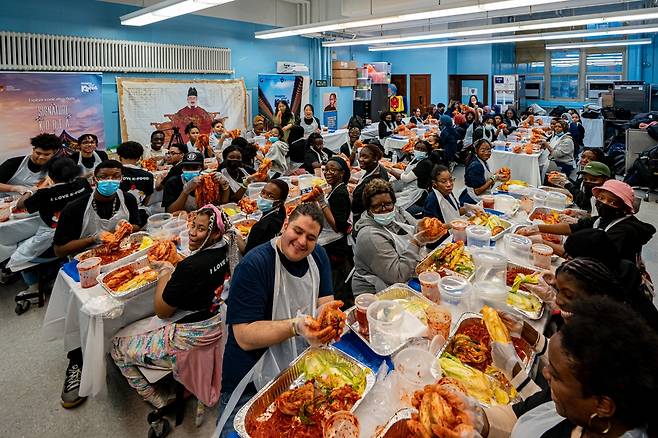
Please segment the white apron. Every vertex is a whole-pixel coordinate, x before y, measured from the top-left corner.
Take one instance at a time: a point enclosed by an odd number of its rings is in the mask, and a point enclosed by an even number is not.
[[[614,220],[604,228],[605,232],[609,231],[613,226],[626,219],[632,216],[633,215],[628,215]],[[593,224],[593,228],[598,229],[600,228],[601,218],[599,218],[601,217],[597,218]]]
[[[120,205],[118,211],[109,219],[102,219],[97,213],[92,206],[92,203],[94,199],[94,193],[91,194],[85,211],[80,237],[80,239],[94,235],[100,231],[114,232],[118,223],[122,220],[129,220],[129,212],[126,206],[122,190],[118,190],[115,195],[119,197]]]
[[[457,210],[437,189],[432,189],[437,197],[439,207],[441,211],[443,217],[443,221],[446,225],[452,221],[460,218],[459,209],[459,202],[456,198],[453,193],[449,195],[454,203],[457,207]]]
[[[485,162],[482,161],[479,157],[475,156],[475,160],[476,158],[482,165],[484,172],[484,176],[485,182],[493,175],[488,168]],[[481,200],[480,196],[476,195],[474,191],[474,188],[470,187],[466,187],[467,194],[477,203]]]
[[[243,187],[242,183],[235,180],[229,173],[226,168],[223,168],[220,173],[226,178],[229,183],[229,186],[232,191],[236,193]],[[248,177],[249,175],[243,168],[239,168],[239,169],[244,175],[244,177]]]
[[[396,221],[392,222],[408,233],[402,236],[393,232],[386,227],[382,227],[385,231],[389,233],[393,239],[395,249],[398,255],[400,255],[409,247],[411,238],[412,238],[415,232],[415,226],[408,224]],[[372,274],[360,275],[360,277],[374,287],[376,291],[380,291],[390,286],[391,285],[386,283],[377,276]]]
[[[380,168],[379,164],[370,172],[366,174],[366,173],[363,174],[357,183],[353,191],[353,192],[357,190],[355,189],[360,186],[364,181],[366,178],[376,173],[380,172]]]
[[[320,127],[315,118],[314,116],[312,119],[312,123],[308,124],[302,119],[300,126],[302,126],[304,130],[304,134],[303,138],[308,138],[309,135],[317,131]]]
[[[22,161],[14,175],[8,180],[6,184],[11,185],[18,185],[30,188],[36,186],[41,181],[46,178],[46,171],[37,172],[33,172],[29,169],[28,164],[30,157],[28,154]],[[4,196],[15,195],[15,193],[3,193]]]
[[[396,192],[396,205],[403,209],[407,209],[418,201],[422,197],[424,190],[418,187],[417,178],[415,178],[411,181],[407,182],[400,180],[394,182],[393,186]],[[407,175],[413,171],[420,161],[421,160],[416,161],[414,158],[409,164],[402,173],[402,175]]]
[[[95,167],[102,162],[102,160],[100,156],[94,151],[92,153],[93,159],[94,157],[94,162],[91,168],[86,168],[82,162],[82,153],[80,150],[77,165],[79,166],[82,171],[83,175],[86,175],[94,171]]]
[[[541,437],[546,432],[566,419],[557,414],[554,402],[551,401],[540,405],[533,409],[527,412],[518,419],[509,438]]]
[[[272,320],[282,320],[294,318],[298,314],[315,315],[317,307],[317,301],[319,292],[320,278],[319,270],[311,254],[307,257],[309,268],[306,274],[300,278],[293,276],[282,266],[277,248],[278,238],[273,238],[270,242],[275,252],[275,271]],[[218,437],[228,418],[234,409],[246,386],[252,381],[258,390],[263,387],[283,370],[309,346],[301,337],[294,337],[286,340],[279,344],[270,346],[256,364],[245,376],[234,390],[219,420],[213,437]]]
[[[325,218],[323,227],[322,231],[317,240],[317,244],[324,246],[340,239],[346,234],[340,233],[333,230]],[[340,182],[335,188],[334,187],[327,197],[327,204],[336,189],[345,183]],[[352,221],[352,215],[350,212],[350,217],[348,221],[351,225]]]

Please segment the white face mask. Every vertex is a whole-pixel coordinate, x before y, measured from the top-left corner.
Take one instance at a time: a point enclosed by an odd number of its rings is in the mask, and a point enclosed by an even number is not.
[[[395,217],[395,212],[393,209],[393,211],[386,213],[373,213],[373,218],[378,225],[386,226],[392,223]]]

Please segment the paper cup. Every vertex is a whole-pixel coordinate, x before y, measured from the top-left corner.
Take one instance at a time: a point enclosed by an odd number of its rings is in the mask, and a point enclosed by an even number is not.
[[[92,257],[78,263],[77,267],[80,279],[80,283],[82,288],[89,288],[94,286],[98,284],[97,278],[100,274],[101,270],[101,258],[97,257]]]

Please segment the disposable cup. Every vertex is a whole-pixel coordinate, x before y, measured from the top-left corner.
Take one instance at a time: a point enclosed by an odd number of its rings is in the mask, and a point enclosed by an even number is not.
[[[97,278],[100,274],[101,270],[101,258],[97,257],[92,257],[84,260],[78,263],[77,267],[80,279],[80,283],[82,288],[89,288],[94,286],[98,284]]]

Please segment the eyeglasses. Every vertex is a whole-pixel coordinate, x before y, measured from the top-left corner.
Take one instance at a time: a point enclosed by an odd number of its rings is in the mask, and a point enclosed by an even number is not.
[[[95,146],[96,142],[95,141],[91,140],[87,141],[82,141],[81,144],[94,144]]]
[[[376,213],[384,213],[390,211],[394,208],[395,204],[392,202],[385,202],[387,203],[383,203],[375,205],[371,205],[370,210]]]
[[[342,169],[329,168],[325,167],[324,172],[325,174],[329,173],[331,174],[335,174],[343,171],[342,170]]]
[[[441,184],[454,183],[456,180],[457,179],[453,177],[447,180],[437,180],[437,183]]]
[[[180,152],[171,152],[169,151],[164,154],[166,155],[181,155],[184,153]]]

